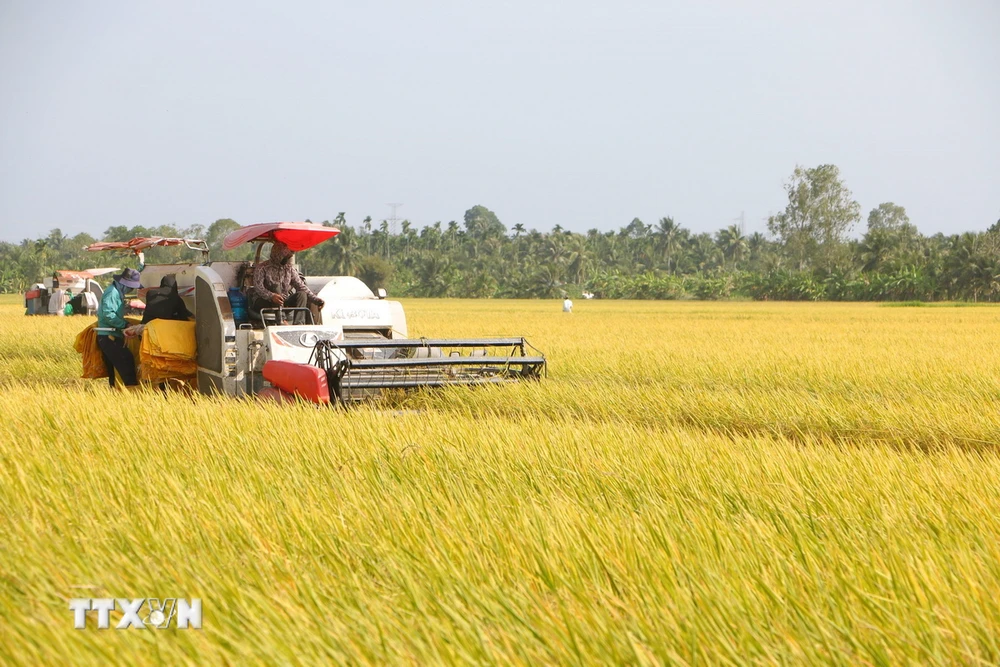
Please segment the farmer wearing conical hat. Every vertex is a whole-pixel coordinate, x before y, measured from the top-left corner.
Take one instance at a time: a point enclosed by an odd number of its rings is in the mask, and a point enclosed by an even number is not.
[[[253,272],[253,286],[249,293],[250,310],[258,312],[263,308],[306,308],[311,303],[322,309],[324,301],[318,297],[308,288],[292,262],[294,254],[287,245],[281,242],[275,242],[272,246],[268,260],[257,264]],[[304,323],[304,313],[300,312],[295,315],[296,323]]]
[[[140,273],[134,269],[126,268],[120,275],[116,275],[111,286],[103,292],[98,310],[97,333],[97,344],[108,370],[109,386],[115,389],[115,371],[117,370],[127,388],[137,388],[139,384],[137,379],[134,358],[125,345],[124,331],[128,324],[124,317],[126,291],[140,288]]]

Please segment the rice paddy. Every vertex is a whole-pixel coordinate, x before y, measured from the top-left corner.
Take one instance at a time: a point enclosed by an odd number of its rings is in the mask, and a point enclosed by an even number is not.
[[[89,319],[23,316],[17,296],[0,299],[0,662],[465,664],[992,664],[1000,661],[1000,414],[1000,356],[996,351],[999,308],[888,308],[873,304],[818,304],[582,301],[567,315],[556,301],[405,300],[411,336],[524,335],[549,358],[549,377],[536,385],[429,392],[345,411],[196,396],[110,393],[104,383],[80,379],[73,338]],[[74,629],[69,598],[184,597],[204,600],[204,628],[157,630]]]

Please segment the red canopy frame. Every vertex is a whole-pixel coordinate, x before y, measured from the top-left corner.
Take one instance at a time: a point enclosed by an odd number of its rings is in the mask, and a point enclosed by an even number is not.
[[[116,267],[105,267],[103,268],[95,268],[84,270],[56,270],[55,273],[60,283],[66,282],[68,283],[90,279],[113,272],[121,270]]]
[[[85,247],[85,250],[90,251],[122,250],[137,253],[149,248],[159,246],[174,246],[183,245],[190,249],[205,253],[209,253],[209,245],[203,240],[166,237],[137,237],[125,242],[97,242]]]

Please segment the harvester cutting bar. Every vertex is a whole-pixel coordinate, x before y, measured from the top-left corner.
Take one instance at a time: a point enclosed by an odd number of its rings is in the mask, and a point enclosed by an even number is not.
[[[509,356],[450,356],[452,357],[430,358],[369,359],[352,360],[352,367],[360,369],[372,369],[402,367],[421,367],[466,365],[470,366],[481,365],[485,363],[492,365],[545,365],[545,357]]]
[[[436,387],[453,385],[464,386],[491,384],[504,384],[516,381],[513,377],[499,375],[473,378],[451,377],[436,375],[424,377],[382,377],[377,383],[369,382],[362,376],[349,376],[342,379],[340,396],[345,391],[353,389],[363,390],[368,389],[389,389],[393,388],[402,389],[414,389],[424,387]],[[355,397],[344,395],[342,401],[351,400]]]
[[[360,339],[341,341],[320,341],[316,345],[310,362],[327,371],[328,383],[333,393],[343,402],[369,397],[383,389],[407,389],[453,385],[472,385],[497,384],[540,378],[546,368],[546,359],[523,338],[460,339]],[[530,348],[536,354],[527,357],[526,348]]]
[[[429,339],[425,338],[413,339],[350,339],[336,342],[336,346],[343,349],[352,348],[426,348],[510,347],[517,347],[523,351],[524,347],[531,345],[522,337],[512,338],[453,339]]]

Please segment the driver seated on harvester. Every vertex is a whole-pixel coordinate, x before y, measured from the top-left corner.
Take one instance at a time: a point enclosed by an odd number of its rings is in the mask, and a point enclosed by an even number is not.
[[[292,262],[294,254],[283,242],[275,242],[271,247],[269,259],[256,265],[253,272],[253,285],[249,291],[249,308],[252,313],[257,313],[266,308],[306,308],[312,303],[321,309],[324,305],[324,301],[318,297],[308,288]],[[306,324],[305,311],[294,311],[293,324]]]

